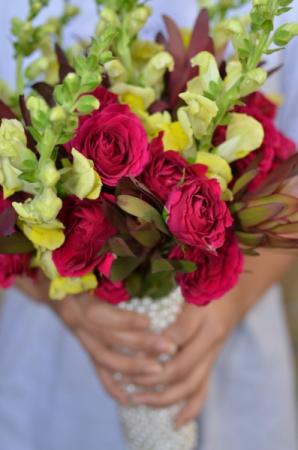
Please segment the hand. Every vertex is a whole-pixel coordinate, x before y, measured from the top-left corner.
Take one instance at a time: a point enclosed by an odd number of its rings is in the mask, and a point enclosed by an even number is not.
[[[179,349],[177,355],[170,361],[164,365],[162,373],[132,377],[131,382],[143,387],[152,387],[163,384],[164,388],[162,392],[140,393],[133,396],[132,401],[136,404],[144,404],[156,407],[164,407],[182,401],[186,402],[182,410],[176,418],[176,426],[179,427],[198,416],[206,397],[209,377],[218,355],[229,334],[240,318],[235,311],[234,304],[226,299],[211,304],[207,307],[202,308],[186,305],[178,320],[166,331],[164,335],[175,342]]]
[[[159,373],[162,369],[156,358],[158,354],[167,352],[174,353],[176,348],[169,338],[156,335],[148,331],[148,319],[144,316],[130,312],[121,310],[116,307],[100,301],[88,295],[76,296],[70,296],[62,301],[53,301],[48,298],[48,281],[41,274],[35,284],[29,279],[21,278],[17,280],[17,287],[23,291],[28,296],[51,307],[65,324],[79,340],[90,356],[106,390],[112,396],[122,403],[127,403],[128,399],[111,374],[119,372],[129,377],[144,374]],[[125,355],[118,350],[124,348],[138,353],[137,357]]]
[[[245,256],[245,268],[244,272],[235,288],[218,301],[212,303],[204,308],[199,308],[189,305],[185,306],[184,311],[173,326],[168,329],[164,335],[175,342],[179,349],[177,355],[164,366],[164,370],[159,374],[133,377],[131,381],[142,386],[153,387],[157,385],[164,385],[164,392],[138,394],[132,399],[136,403],[143,403],[154,406],[161,407],[183,400],[187,403],[176,419],[176,425],[180,426],[194,418],[198,415],[201,409],[206,395],[209,377],[220,350],[231,332],[253,306],[259,301],[270,286],[280,280],[282,276],[296,259],[296,255],[291,255],[261,250],[258,257]]]

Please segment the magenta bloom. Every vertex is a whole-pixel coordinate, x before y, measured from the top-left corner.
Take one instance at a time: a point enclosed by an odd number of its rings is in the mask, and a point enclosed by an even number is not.
[[[94,162],[95,168],[100,175],[104,184],[111,186],[116,186],[120,179],[127,176],[139,176],[150,159],[147,137],[145,130],[139,118],[131,112],[128,106],[112,103],[95,112],[81,121],[73,140],[67,144],[66,148],[69,150],[73,147],[90,159]]]
[[[107,302],[115,305],[121,303],[121,302],[130,300],[130,296],[125,287],[123,282],[113,282],[105,278],[103,278],[99,283],[99,285],[94,294],[100,299]]]
[[[58,249],[53,252],[53,259],[58,271],[62,276],[73,277],[83,276],[93,270],[98,265],[103,262],[103,258],[100,254],[101,249],[108,239],[116,234],[116,230],[107,220],[103,213],[101,206],[101,201],[81,200],[75,197],[68,197],[65,201],[60,217],[65,226],[65,232],[66,238],[64,244]]]
[[[243,255],[239,247],[237,239],[233,233],[229,232],[225,244],[215,253],[211,253],[195,248],[188,249],[184,252],[179,246],[174,247],[169,256],[172,259],[182,259],[194,261],[197,266],[197,270],[191,273],[177,273],[176,278],[177,283],[181,288],[182,294],[187,302],[195,305],[202,306],[220,298],[235,286],[243,269]]]
[[[166,206],[168,213],[168,217],[167,222],[169,229],[176,239],[182,243],[208,250],[215,250],[219,248],[225,243],[226,231],[232,224],[233,220],[225,202],[221,200],[221,190],[217,181],[212,179],[202,178],[190,178],[183,184],[178,186],[171,191]]]
[[[153,193],[164,202],[166,202],[171,191],[175,187],[189,176],[194,176],[198,175],[203,176],[206,171],[206,167],[198,164],[194,165],[190,165],[178,152],[169,150],[164,152],[162,137],[162,133],[158,137],[152,140],[149,147],[151,155],[151,159],[141,176],[141,180],[149,189]]]

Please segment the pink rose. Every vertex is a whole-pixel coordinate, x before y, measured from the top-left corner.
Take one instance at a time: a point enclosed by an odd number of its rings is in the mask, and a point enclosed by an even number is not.
[[[166,206],[168,217],[167,222],[169,229],[176,239],[182,243],[201,248],[213,251],[221,247],[225,243],[226,230],[231,226],[233,221],[231,215],[225,202],[221,200],[221,190],[217,181],[213,179],[201,178],[189,178],[185,183],[173,189],[170,194]]]
[[[191,248],[184,252],[178,245],[171,252],[169,256],[172,259],[182,259],[194,261],[197,266],[197,270],[191,273],[177,273],[176,278],[177,283],[181,288],[182,294],[187,302],[193,304],[200,306],[206,305],[212,301],[220,298],[235,286],[243,269],[243,255],[240,249],[236,238],[234,234],[230,232],[224,245],[215,253],[211,253],[195,248]]]
[[[162,139],[162,133],[159,136],[151,141],[149,148],[150,148],[151,158],[150,162],[146,167],[141,177],[141,180],[148,188],[153,193],[165,203],[172,189],[178,185],[181,181],[190,175],[196,175],[195,170],[200,168],[200,174],[202,177],[207,169],[201,165],[195,165],[191,166],[180,154],[175,151],[164,151]]]
[[[89,200],[80,200],[75,197],[69,197],[65,200],[60,217],[65,226],[65,234],[66,236],[64,244],[58,249],[53,252],[53,259],[58,271],[62,276],[77,277],[91,272],[95,267],[99,265],[103,258],[100,252],[107,240],[114,235],[117,231],[107,220],[103,213],[100,200],[93,201]]]
[[[116,186],[120,179],[127,176],[136,176],[140,175],[149,160],[150,155],[148,147],[147,136],[144,128],[139,118],[134,114],[130,110],[127,105],[109,104],[104,108],[97,111],[83,121],[79,126],[74,138],[66,147],[68,150],[74,147],[88,158],[94,162],[95,168],[101,176],[103,183],[109,186]]]
[[[123,282],[113,282],[105,278],[103,278],[99,283],[99,285],[94,294],[100,299],[112,304],[116,305],[124,301],[128,301],[130,299],[130,295],[127,291]]]
[[[14,282],[16,276],[25,274],[32,275],[29,266],[30,266],[31,254],[25,253],[27,254],[0,254],[0,287],[5,289],[10,287]]]

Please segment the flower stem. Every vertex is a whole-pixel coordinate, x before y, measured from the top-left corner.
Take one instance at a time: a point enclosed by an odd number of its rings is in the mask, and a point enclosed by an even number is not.
[[[22,54],[20,53],[17,54],[16,63],[16,91],[18,96],[22,95],[23,94],[25,85],[23,73],[23,66],[24,58]]]

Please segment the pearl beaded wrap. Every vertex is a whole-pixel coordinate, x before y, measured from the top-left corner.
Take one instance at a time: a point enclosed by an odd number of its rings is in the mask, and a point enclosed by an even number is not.
[[[173,420],[183,405],[181,403],[169,407],[160,409],[156,409],[145,406],[119,406],[119,410],[120,418],[124,434],[126,438],[129,450],[194,450],[197,443],[197,425],[194,421],[177,430],[175,429]],[[184,301],[179,289],[177,289],[168,296],[158,300],[154,300],[150,298],[145,298],[139,299],[135,298],[128,302],[120,303],[119,307],[122,309],[148,315],[150,322],[150,326],[151,330],[157,333],[161,333],[176,320],[182,309]],[[129,394],[138,391],[135,385],[124,385],[123,387]],[[162,355],[160,360],[165,361],[170,359],[170,355]],[[118,373],[115,377],[119,377]]]

